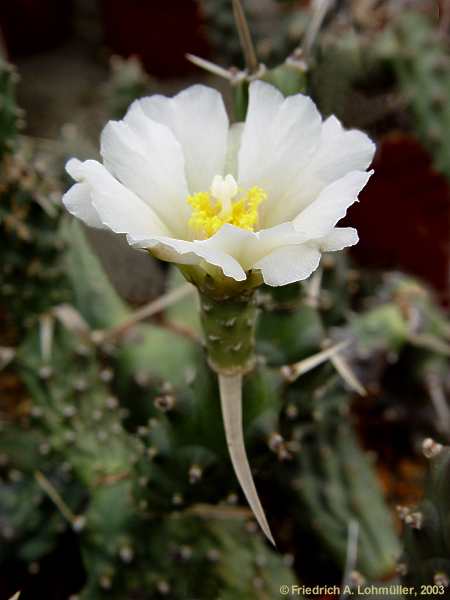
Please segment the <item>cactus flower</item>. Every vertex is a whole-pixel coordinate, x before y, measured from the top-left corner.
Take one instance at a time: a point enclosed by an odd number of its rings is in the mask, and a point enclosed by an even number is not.
[[[366,135],[356,130],[345,131],[334,116],[323,121],[312,100],[300,94],[285,99],[277,89],[257,80],[250,85],[248,114],[245,122],[230,126],[221,96],[213,89],[196,84],[172,98],[153,96],[134,102],[122,121],[110,121],[101,135],[101,154],[104,162],[69,160],[66,171],[78,182],[65,195],[63,200],[67,210],[90,226],[106,228],[126,236],[131,245],[146,249],[159,258],[180,264],[197,265],[211,274],[219,272],[240,283],[251,273],[260,273],[266,285],[281,286],[307,278],[319,265],[321,252],[339,250],[358,241],[356,229],[335,227],[369,179],[371,173],[365,171],[373,157],[374,145]]]
[[[172,98],[152,96],[133,103],[122,121],[109,122],[101,135],[101,152],[103,162],[70,160],[66,169],[76,181],[62,199],[69,212],[91,226],[109,229],[119,234],[125,234],[130,245],[146,250],[160,259],[176,263],[185,275],[199,289],[201,317],[209,365],[218,375],[223,419],[231,460],[244,493],[264,533],[274,542],[255,487],[245,450],[242,426],[242,378],[254,365],[254,335],[257,311],[253,290],[263,282],[271,286],[280,286],[306,279],[318,267],[322,252],[340,250],[357,242],[356,229],[336,226],[372,174],[366,171],[374,155],[374,145],[366,135],[356,130],[346,131],[334,116],[323,121],[312,100],[300,94],[284,98],[276,88],[259,80],[250,84],[248,110],[245,122],[230,126],[222,99],[218,91],[196,84]]]

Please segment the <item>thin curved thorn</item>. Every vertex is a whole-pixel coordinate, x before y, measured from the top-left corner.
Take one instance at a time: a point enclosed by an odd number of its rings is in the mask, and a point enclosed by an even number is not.
[[[334,354],[330,359],[334,367],[350,388],[360,395],[363,396],[367,396],[367,391],[358,379],[356,375],[350,366],[347,362],[342,356],[338,354]]]
[[[95,341],[101,343],[119,338],[128,332],[128,330],[139,322],[163,311],[177,302],[186,296],[193,293],[195,288],[192,284],[186,283],[164,294],[138,310],[128,317],[121,323],[107,330],[99,330],[93,333]]]
[[[17,351],[15,348],[3,346],[0,346],[0,371],[4,369],[9,363],[13,361],[17,353]]]
[[[45,476],[41,471],[37,470],[34,474],[36,480],[39,485],[47,494],[60,511],[67,521],[73,525],[77,522],[77,517],[72,511],[63,499],[59,493],[49,480]]]
[[[275,542],[272,535],[254,483],[245,448],[244,441],[242,418],[242,375],[224,375],[218,374],[222,413],[227,444],[233,468],[246,498],[260,527],[271,543],[275,546]]]
[[[52,315],[48,314],[42,314],[39,319],[39,331],[40,349],[42,358],[45,362],[49,362],[51,358],[52,349],[53,345],[54,327],[54,319]]]
[[[241,0],[232,0],[234,18],[238,32],[240,41],[249,75],[257,73],[259,66],[256,54],[245,13],[242,5]]]
[[[290,365],[286,365],[281,368],[281,374],[289,383],[293,383],[295,381],[302,375],[328,360],[329,360],[347,346],[349,345],[350,341],[346,340],[319,352],[296,363]]]
[[[312,5],[312,15],[302,46],[303,53],[304,57],[308,57],[310,54],[320,30],[326,15],[329,10],[334,3],[334,0],[315,0]]]
[[[202,69],[215,75],[219,76],[228,80],[232,80],[233,76],[230,70],[222,67],[210,61],[198,56],[188,53],[185,56],[188,61]]]

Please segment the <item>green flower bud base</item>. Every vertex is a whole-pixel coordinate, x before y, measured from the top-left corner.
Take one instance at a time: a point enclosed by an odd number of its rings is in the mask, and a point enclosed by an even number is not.
[[[200,299],[201,321],[204,333],[209,365],[213,370],[221,374],[231,375],[236,374],[243,374],[251,370],[254,364],[255,330],[257,311],[255,296],[251,293],[224,299],[211,298],[211,296],[200,293]]]

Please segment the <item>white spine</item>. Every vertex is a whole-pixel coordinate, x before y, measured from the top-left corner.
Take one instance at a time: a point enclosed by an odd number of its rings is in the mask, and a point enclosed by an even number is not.
[[[224,375],[218,374],[222,413],[227,444],[232,464],[239,483],[258,523],[266,536],[274,546],[276,546],[272,535],[254,483],[247,456],[244,443],[242,416],[242,375]]]

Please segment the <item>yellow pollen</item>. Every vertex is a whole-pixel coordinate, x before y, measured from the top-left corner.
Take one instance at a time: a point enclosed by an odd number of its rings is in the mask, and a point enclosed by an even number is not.
[[[261,188],[254,186],[245,193],[237,200],[231,203],[231,207],[228,211],[224,211],[220,200],[215,199],[210,192],[199,192],[187,198],[187,202],[193,209],[188,225],[201,237],[208,238],[218,231],[223,225],[227,223],[243,229],[253,231],[258,221],[258,207],[267,197],[267,193]]]

